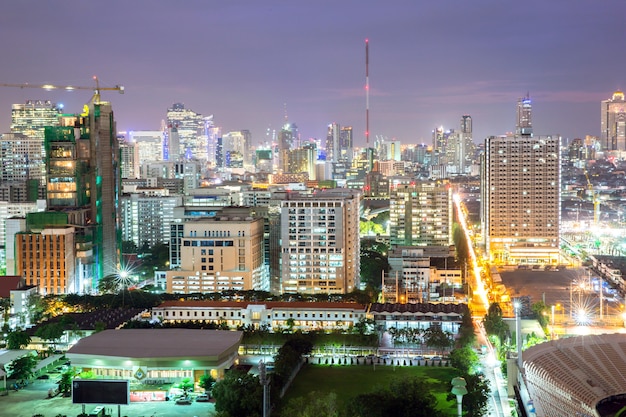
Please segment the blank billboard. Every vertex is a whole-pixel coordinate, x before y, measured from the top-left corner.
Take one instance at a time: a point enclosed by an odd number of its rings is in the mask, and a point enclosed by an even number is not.
[[[129,380],[89,380],[75,379],[72,384],[72,400],[73,404],[108,404],[129,405]]]

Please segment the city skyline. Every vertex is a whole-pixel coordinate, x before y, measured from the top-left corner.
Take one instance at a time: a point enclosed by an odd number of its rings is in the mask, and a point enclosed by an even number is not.
[[[110,1],[104,9],[95,3],[70,1],[55,5],[31,1],[10,3],[3,8],[0,33],[6,39],[17,39],[0,47],[6,62],[0,83],[18,83],[92,86],[92,75],[98,75],[102,86],[125,85],[125,95],[106,90],[101,96],[112,104],[119,130],[157,130],[171,105],[180,101],[188,108],[213,118],[223,132],[250,129],[254,145],[264,141],[267,128],[279,130],[287,114],[289,121],[297,124],[303,139],[325,137],[328,123],[353,126],[355,146],[365,145],[365,39],[369,39],[370,144],[380,135],[407,144],[431,142],[430,131],[439,126],[458,130],[462,114],[472,115],[475,142],[481,143],[485,137],[515,131],[515,102],[528,93],[533,102],[533,128],[536,134],[560,134],[566,139],[600,134],[599,104],[625,85],[622,71],[626,57],[615,53],[623,36],[620,0],[603,1],[602,7],[587,2],[539,1],[505,4],[495,1],[425,3],[400,0],[389,3],[347,0],[294,3],[277,1],[226,3],[191,1],[180,4],[164,2]],[[11,105],[39,99],[63,103],[67,112],[79,112],[90,97],[89,91],[52,92],[6,87],[0,95],[0,133],[9,132]],[[610,65],[599,65],[611,57]]]

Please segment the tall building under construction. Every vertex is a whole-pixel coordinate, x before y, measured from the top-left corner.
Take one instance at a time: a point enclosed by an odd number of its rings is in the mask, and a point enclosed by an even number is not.
[[[119,169],[119,155],[114,118],[110,103],[94,101],[87,106],[81,115],[60,115],[59,126],[46,128],[45,135],[48,212],[29,214],[26,219],[26,230],[16,235],[16,265],[18,274],[23,275],[29,285],[38,285],[40,294],[81,293],[96,291],[98,280],[105,276],[117,273],[119,266],[119,249],[120,229],[117,203],[120,186]],[[60,252],[58,240],[64,235],[64,250]]]

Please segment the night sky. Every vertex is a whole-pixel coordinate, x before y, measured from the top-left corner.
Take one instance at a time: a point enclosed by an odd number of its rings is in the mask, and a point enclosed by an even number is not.
[[[125,95],[105,90],[101,96],[113,104],[118,130],[158,130],[169,106],[178,101],[202,115],[211,115],[223,131],[250,129],[255,144],[265,139],[266,128],[279,129],[287,113],[289,121],[297,124],[303,139],[325,137],[327,124],[353,125],[356,144],[365,144],[365,38],[370,40],[370,138],[380,135],[407,143],[429,142],[433,127],[459,128],[461,114],[473,116],[475,141],[514,130],[516,100],[529,92],[533,101],[533,123],[535,134],[561,134],[565,139],[600,134],[600,101],[610,97],[614,90],[626,87],[626,2],[622,0],[528,0],[516,2],[501,0],[444,1],[421,0],[227,0],[160,0],[55,1],[21,0],[4,2],[0,14],[1,82],[93,86],[92,75],[98,75],[102,86],[125,85]],[[37,98],[64,103],[67,112],[79,112],[91,96],[90,91],[54,92],[33,89],[3,88],[0,93],[0,132],[9,132],[11,104]]]

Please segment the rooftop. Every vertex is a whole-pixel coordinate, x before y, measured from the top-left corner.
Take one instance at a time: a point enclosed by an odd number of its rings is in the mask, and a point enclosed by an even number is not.
[[[223,352],[232,348],[240,343],[243,333],[239,331],[206,330],[194,329],[122,329],[118,330],[106,330],[81,339],[78,343],[68,350],[68,354],[96,355],[135,358],[178,358],[183,357],[188,358],[212,356],[220,356]]]

